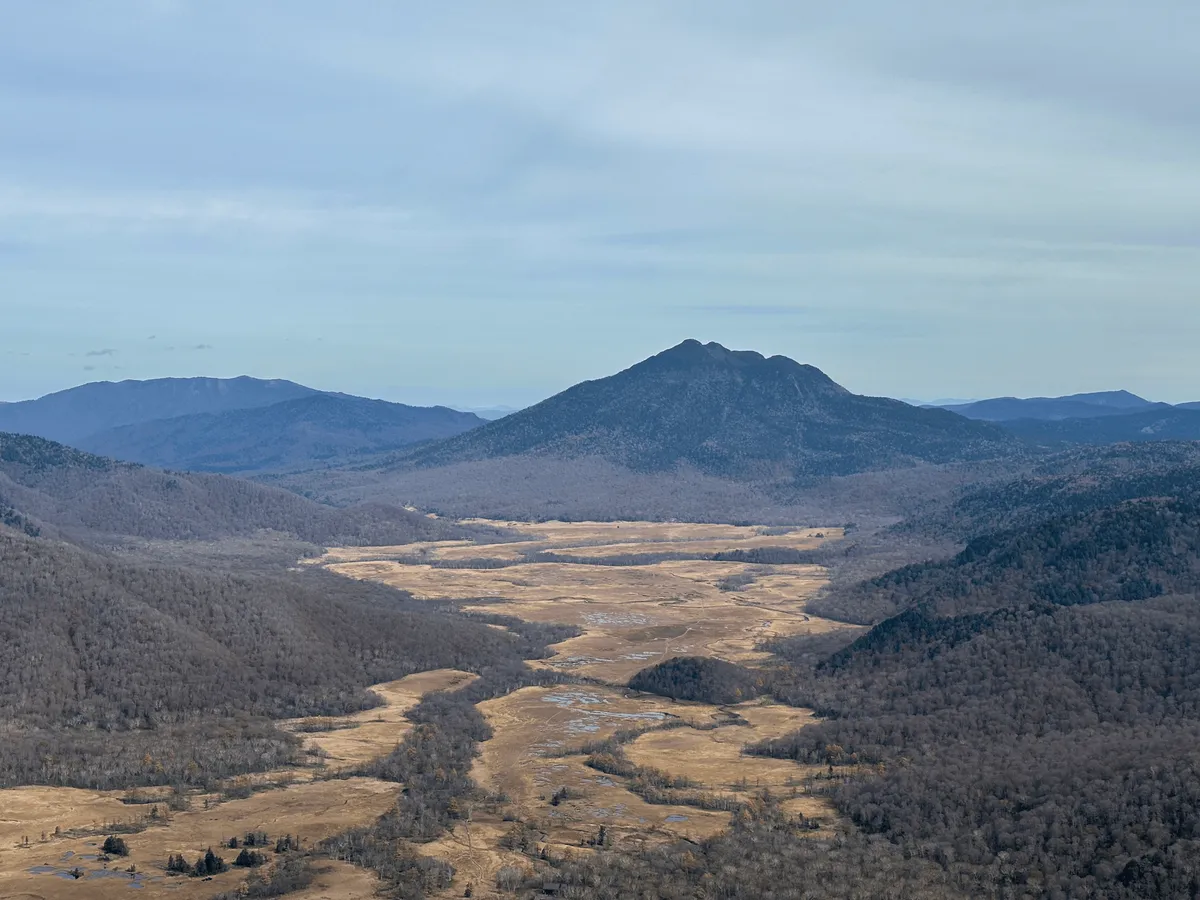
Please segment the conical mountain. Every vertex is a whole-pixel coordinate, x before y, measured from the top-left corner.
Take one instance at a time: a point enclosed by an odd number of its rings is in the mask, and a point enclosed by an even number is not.
[[[756,352],[729,350],[718,344],[688,340],[610,377],[583,382],[536,405],[476,429],[406,455],[402,464],[430,467],[479,460],[521,456],[596,457],[639,471],[666,471],[685,464],[713,476],[738,479],[836,475],[928,462],[939,463],[996,456],[1008,450],[1015,441],[996,427],[938,409],[922,409],[894,400],[855,395],[815,368],[781,356],[765,357]]]

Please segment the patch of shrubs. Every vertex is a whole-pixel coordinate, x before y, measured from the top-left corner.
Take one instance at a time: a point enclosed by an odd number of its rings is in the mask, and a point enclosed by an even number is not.
[[[245,884],[236,891],[219,894],[213,900],[255,900],[279,897],[302,890],[310,886],[314,880],[316,873],[309,857],[300,855],[290,855],[280,859],[265,872],[252,871]]]
[[[197,858],[195,864],[189,864],[182,854],[169,856],[166,871],[177,874],[185,874],[191,877],[207,877],[223,873],[230,869],[224,859],[214,853],[213,849],[209,848],[204,854]]]
[[[257,868],[263,865],[267,862],[267,858],[264,853],[246,848],[243,848],[233,863],[235,867],[244,868]]]

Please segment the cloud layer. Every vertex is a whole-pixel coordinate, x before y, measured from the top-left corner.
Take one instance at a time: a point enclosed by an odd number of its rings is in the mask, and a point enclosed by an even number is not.
[[[852,2],[821,7],[779,2],[470,3],[420,8],[352,0],[346,3],[116,0],[23,5],[0,33],[0,286],[6,326],[0,350],[30,352],[29,364],[0,384],[11,400],[71,382],[63,357],[97,346],[119,351],[126,376],[253,373],[418,402],[523,403],[580,379],[604,374],[690,335],[818,364],[854,390],[911,396],[1046,393],[1121,387],[1172,400],[1200,398],[1194,347],[1200,332],[1200,69],[1191,61],[1200,10],[1175,0],[989,4]],[[205,347],[189,372],[166,346]]]

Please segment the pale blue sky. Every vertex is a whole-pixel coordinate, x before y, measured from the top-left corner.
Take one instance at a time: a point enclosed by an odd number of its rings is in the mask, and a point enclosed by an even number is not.
[[[0,399],[20,399],[89,380],[202,374],[280,376],[322,387],[417,403],[520,404],[617,369],[690,336],[795,357],[860,392],[916,397],[1051,394],[1122,387],[1166,401],[1200,399],[1200,254],[1200,3],[917,0],[913,2],[508,2],[430,3],[292,0],[0,0]]]

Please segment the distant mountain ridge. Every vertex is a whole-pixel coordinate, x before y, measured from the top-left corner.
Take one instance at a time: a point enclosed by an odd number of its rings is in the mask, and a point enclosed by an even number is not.
[[[1200,441],[1200,409],[1174,407],[1163,404],[1144,410],[1116,415],[1055,420],[1021,419],[999,423],[1007,430],[1033,444],[1053,448],[1072,445],[1175,440]]]
[[[945,405],[941,407],[968,418],[993,422],[1023,419],[1037,419],[1052,420],[1120,415],[1155,408],[1171,409],[1169,404],[1154,403],[1124,390],[1075,394],[1059,397],[1042,397],[1026,398],[1006,397],[986,399],[965,404]]]
[[[281,379],[264,380],[241,375],[235,378],[165,378],[141,381],[95,382],[57,392],[32,400],[0,405],[0,431],[37,435],[52,440],[69,443],[91,434],[112,428],[185,415],[262,407],[284,401],[321,393],[315,389]]]
[[[397,456],[394,466],[428,468],[481,460],[514,457],[599,457],[635,471],[669,471],[683,465],[723,478],[787,481],[798,477],[836,475],[925,462],[939,463],[996,456],[1011,449],[1016,443],[999,428],[938,409],[919,409],[896,400],[855,395],[817,369],[781,356],[767,358],[754,351],[731,351],[720,345],[689,340],[614,375],[579,384],[540,403],[462,435]]]
[[[196,414],[119,427],[84,437],[76,443],[82,448],[98,454],[164,468],[227,473],[241,473],[343,463],[365,455],[386,452],[410,444],[454,436],[484,423],[478,416],[441,407],[423,408],[339,394],[316,393],[263,407]]]
[[[263,380],[243,376],[235,378],[170,378],[145,381],[97,382],[42,397],[0,407],[0,431],[28,434],[65,443],[105,456],[164,468],[229,473],[251,473],[290,468],[345,463],[367,455],[388,452],[415,443],[453,436],[484,423],[480,417],[442,407],[423,408],[322,391],[285,380]]]

